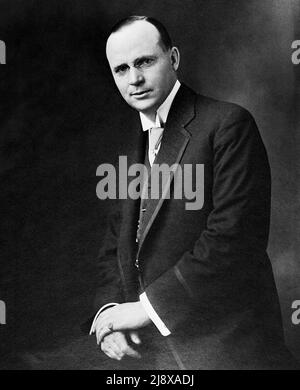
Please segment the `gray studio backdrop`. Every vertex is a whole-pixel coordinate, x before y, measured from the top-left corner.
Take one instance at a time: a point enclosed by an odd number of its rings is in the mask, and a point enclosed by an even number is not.
[[[7,324],[0,327],[3,345],[8,349],[52,348],[72,335],[76,337],[78,326],[90,309],[95,285],[94,262],[103,236],[108,206],[96,198],[96,167],[103,162],[113,162],[126,137],[122,132],[122,122],[128,113],[114,88],[106,62],[104,49],[106,32],[117,20],[130,14],[146,14],[156,17],[165,23],[181,53],[180,79],[201,93],[243,105],[254,115],[268,151],[272,172],[272,214],[269,250],[281,302],[287,345],[300,358],[300,326],[292,323],[292,302],[300,298],[300,241],[298,180],[300,159],[297,121],[299,117],[296,100],[299,90],[295,80],[300,68],[293,64],[291,58],[293,40],[300,39],[299,18],[299,1],[287,0],[135,0],[126,1],[66,0],[40,1],[0,0],[0,39],[5,41],[7,49],[6,65],[0,67],[0,86],[3,99],[0,110],[1,205],[3,209],[1,220],[1,282],[0,299],[7,303]]]

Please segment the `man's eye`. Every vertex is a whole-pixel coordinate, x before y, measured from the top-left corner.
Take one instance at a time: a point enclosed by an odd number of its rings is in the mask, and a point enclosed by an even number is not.
[[[117,68],[115,71],[115,73],[120,74],[124,73],[127,69],[128,68],[124,66],[124,67]]]

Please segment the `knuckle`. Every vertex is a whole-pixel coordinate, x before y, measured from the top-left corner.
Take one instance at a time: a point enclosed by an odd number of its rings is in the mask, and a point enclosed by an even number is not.
[[[110,348],[109,344],[107,343],[101,343],[101,349],[104,350],[108,351]]]

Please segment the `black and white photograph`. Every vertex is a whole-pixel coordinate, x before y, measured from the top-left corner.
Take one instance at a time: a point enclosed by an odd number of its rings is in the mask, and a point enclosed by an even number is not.
[[[0,0],[0,197],[0,371],[88,370],[110,372],[105,381],[106,385],[153,386],[179,384],[196,388],[194,375],[203,370],[300,371],[300,203],[299,191],[300,165],[300,0]],[[140,375],[143,371],[159,373],[144,378]],[[123,377],[125,370],[136,374]]]

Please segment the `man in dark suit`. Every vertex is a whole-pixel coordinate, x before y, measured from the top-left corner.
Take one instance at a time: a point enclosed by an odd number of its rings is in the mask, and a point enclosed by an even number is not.
[[[288,365],[288,354],[284,347],[279,303],[270,262],[266,252],[270,217],[270,171],[265,149],[253,117],[244,109],[234,104],[222,102],[199,95],[178,81],[179,51],[173,46],[166,30],[156,19],[145,17],[130,17],[114,26],[107,42],[106,54],[116,84],[125,101],[141,115],[134,136],[130,133],[132,149],[128,151],[128,166],[141,162],[152,177],[154,168],[163,165],[178,167],[171,175],[171,180],[161,180],[162,190],[158,198],[126,199],[110,221],[106,239],[99,258],[99,289],[96,299],[97,314],[94,318],[90,333],[95,333],[102,351],[113,360],[146,357],[151,368],[209,369],[280,368],[284,359]],[[184,192],[180,200],[174,194],[176,173],[188,166],[193,167],[188,178],[196,189],[203,191],[201,207],[186,207],[191,200]],[[143,191],[153,185],[145,176]],[[197,171],[197,165],[205,169]],[[169,191],[169,197],[162,195]]]

